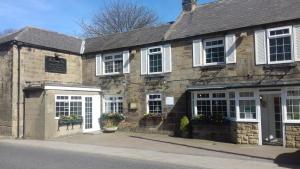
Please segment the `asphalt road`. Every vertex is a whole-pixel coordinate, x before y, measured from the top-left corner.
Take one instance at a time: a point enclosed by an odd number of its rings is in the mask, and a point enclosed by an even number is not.
[[[61,150],[57,151],[52,149],[28,147],[20,145],[15,145],[3,143],[0,143],[0,169],[188,169],[188,167],[153,162],[113,157],[103,155],[84,153],[72,152]]]

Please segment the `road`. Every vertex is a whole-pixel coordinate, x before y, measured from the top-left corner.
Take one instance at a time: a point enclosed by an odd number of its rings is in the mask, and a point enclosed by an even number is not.
[[[99,154],[93,154],[81,152],[76,152],[61,150],[57,150],[40,147],[34,147],[23,145],[16,145],[4,143],[0,143],[0,169],[186,169],[190,167],[186,167],[174,165],[155,162],[139,160],[135,160],[123,158],[113,157],[108,156]]]

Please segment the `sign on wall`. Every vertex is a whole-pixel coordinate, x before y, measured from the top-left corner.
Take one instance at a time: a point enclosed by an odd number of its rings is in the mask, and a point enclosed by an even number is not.
[[[46,56],[45,59],[45,72],[55,73],[59,73],[66,74],[67,72],[67,68],[66,61],[67,63],[66,59],[57,57]]]
[[[174,106],[174,97],[166,97],[166,105],[169,106]]]

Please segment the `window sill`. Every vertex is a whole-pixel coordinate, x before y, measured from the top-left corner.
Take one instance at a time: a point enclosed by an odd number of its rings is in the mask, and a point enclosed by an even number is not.
[[[225,68],[227,66],[224,64],[220,65],[205,65],[200,67],[200,68],[203,72],[204,69],[204,71],[209,70],[220,70]]]
[[[103,78],[116,77],[122,77],[125,75],[122,73],[118,74],[108,74],[97,76],[98,77]]]
[[[236,122],[240,122],[249,123],[259,123],[259,121],[258,120],[244,119],[238,119],[240,120],[236,120]]]
[[[163,78],[167,76],[167,74],[165,73],[162,73],[158,74],[149,74],[145,75],[145,78]]]
[[[60,117],[56,117],[53,119],[58,120],[60,119]]]
[[[300,124],[300,120],[287,120],[283,122],[286,124]]]
[[[282,63],[280,64],[272,64],[264,65],[263,70],[267,70],[271,71],[276,70],[289,70],[296,67],[297,65],[294,63]]]

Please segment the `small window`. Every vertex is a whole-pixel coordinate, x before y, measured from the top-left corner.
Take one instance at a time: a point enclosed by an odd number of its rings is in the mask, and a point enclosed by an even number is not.
[[[153,74],[158,73],[162,73],[163,69],[162,71],[163,64],[162,59],[163,61],[162,55],[162,51],[160,47],[158,48],[151,48],[149,49],[148,60],[149,70],[148,70],[151,75],[151,73]]]
[[[268,46],[269,52],[269,62],[272,63],[282,63],[292,61],[292,32],[290,27],[284,27],[286,28],[282,28],[272,29],[268,30],[268,42],[269,48]]]
[[[119,96],[109,96],[105,97],[105,113],[118,113],[122,114],[123,112],[123,97]]]
[[[153,114],[151,113],[156,114],[162,114],[162,99],[160,94],[149,94],[148,97],[148,113]]]
[[[122,54],[116,54],[114,55],[107,55],[103,57],[104,71],[105,74],[119,74],[123,72],[123,58]]]
[[[218,38],[214,39],[210,39],[204,40],[204,44],[205,58],[205,64],[210,65],[220,64],[224,64],[225,62],[225,52],[224,38]]]

